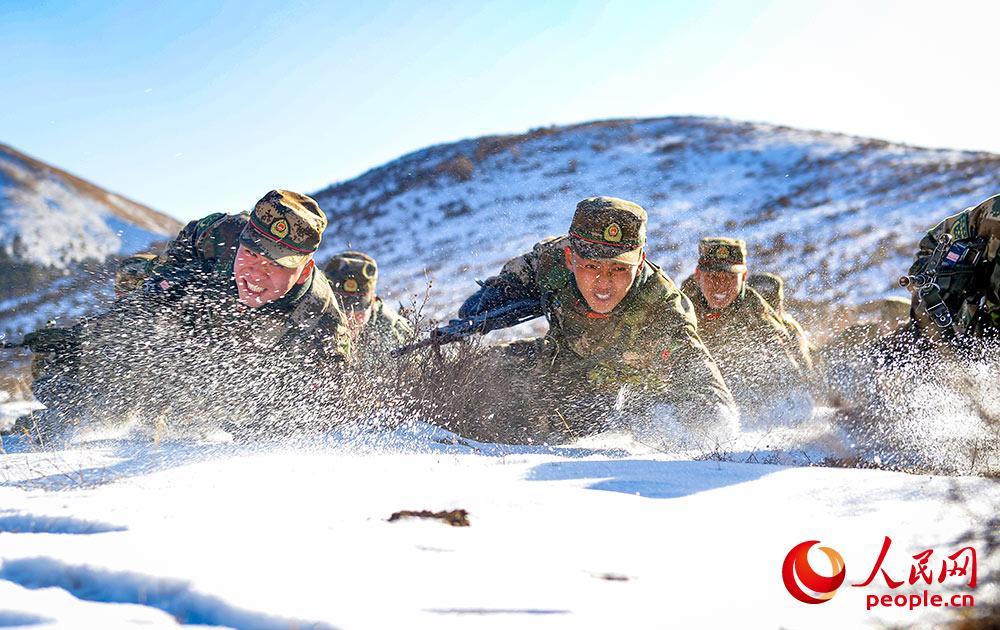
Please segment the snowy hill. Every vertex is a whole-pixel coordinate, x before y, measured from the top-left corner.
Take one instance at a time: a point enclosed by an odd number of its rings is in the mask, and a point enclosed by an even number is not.
[[[5,277],[0,286],[0,332],[12,337],[28,332],[54,317],[72,320],[95,308],[111,294],[108,279],[116,257],[142,251],[175,235],[182,225],[172,218],[0,144],[0,267]]]
[[[794,298],[858,303],[882,296],[903,294],[894,281],[909,265],[916,242],[937,220],[1000,191],[1000,155],[910,147],[877,140],[720,119],[673,117],[641,120],[615,120],[540,129],[519,135],[486,137],[426,148],[314,194],[332,219],[321,257],[352,246],[377,256],[386,288],[399,300],[424,292],[428,276],[434,279],[433,305],[449,313],[474,288],[473,279],[493,274],[506,259],[528,250],[540,237],[565,233],[577,200],[595,194],[618,196],[640,202],[650,213],[649,255],[678,280],[694,269],[698,237],[729,234],[748,239],[754,269],[784,272]]]
[[[21,153],[0,143],[0,246],[6,258],[17,262],[49,267],[64,268],[86,261],[102,261],[109,256],[134,253],[167,236],[172,236],[182,227],[176,220],[140,204],[100,188],[91,183]]]

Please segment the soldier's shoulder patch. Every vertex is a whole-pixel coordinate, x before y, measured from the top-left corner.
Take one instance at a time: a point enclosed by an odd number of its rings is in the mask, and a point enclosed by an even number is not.
[[[957,218],[950,231],[951,235],[954,236],[956,240],[961,240],[971,238],[971,233],[969,223],[969,216],[967,212],[962,212]]]

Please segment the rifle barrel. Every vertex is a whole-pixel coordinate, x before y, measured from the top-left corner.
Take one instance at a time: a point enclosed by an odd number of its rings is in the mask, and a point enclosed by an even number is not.
[[[529,298],[521,300],[475,315],[461,319],[453,320],[447,324],[431,331],[429,338],[393,349],[390,354],[397,357],[415,350],[425,347],[450,343],[478,334],[484,334],[500,328],[511,327],[543,315],[539,300]]]

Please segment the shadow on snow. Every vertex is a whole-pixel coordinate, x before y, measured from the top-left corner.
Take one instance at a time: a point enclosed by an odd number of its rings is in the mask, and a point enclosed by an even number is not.
[[[215,596],[198,592],[186,580],[155,577],[132,572],[114,571],[64,563],[51,558],[38,557],[5,561],[0,569],[0,578],[30,589],[59,587],[81,600],[97,602],[142,605],[160,609],[176,618],[180,623],[266,630],[285,630],[289,628],[331,629],[329,624],[280,617],[236,607]]]
[[[725,462],[665,461],[632,458],[626,459],[566,461],[548,462],[537,465],[528,472],[526,479],[534,481],[586,481],[588,489],[617,492],[649,498],[664,499],[685,497],[701,492],[753,481],[783,468],[778,466],[757,464],[738,464]]]

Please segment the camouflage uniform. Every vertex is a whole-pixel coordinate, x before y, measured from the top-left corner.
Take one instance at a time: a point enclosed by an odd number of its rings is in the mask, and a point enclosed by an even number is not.
[[[324,274],[314,270],[305,282],[294,286],[284,297],[257,308],[248,308],[239,303],[237,289],[233,279],[233,266],[242,235],[254,226],[248,213],[229,215],[218,213],[188,224],[154,265],[144,287],[146,294],[167,301],[179,300],[185,318],[196,328],[219,327],[248,333],[249,337],[241,339],[241,343],[251,343],[262,349],[277,348],[288,354],[315,355],[341,360],[349,356],[350,342],[344,315]]]
[[[962,333],[978,337],[995,337],[1000,329],[1000,267],[996,266],[997,253],[1000,248],[1000,195],[996,195],[955,215],[948,217],[929,231],[919,243],[919,250],[909,272],[912,276],[921,272],[934,251],[942,235],[949,234],[954,240],[942,262],[937,279],[941,298],[953,317],[957,327]],[[941,330],[934,323],[915,292],[912,298],[911,316],[918,331],[929,338],[951,337],[952,330]]]
[[[120,297],[141,287],[150,274],[157,257],[154,253],[141,253],[127,257],[121,261],[115,275],[114,288],[115,296]]]
[[[287,191],[271,191],[250,212],[235,215],[215,214],[188,224],[153,263],[143,287],[120,298],[107,313],[82,321],[76,328],[77,357],[71,366],[37,380],[33,388],[38,399],[48,408],[40,424],[43,431],[56,428],[85,409],[119,413],[126,405],[156,413],[163,408],[205,403],[239,416],[245,400],[251,400],[255,417],[285,400],[295,397],[311,378],[302,371],[349,358],[350,340],[339,305],[325,276],[314,268],[283,297],[254,309],[241,304],[232,271],[240,244],[282,266],[299,267],[318,248],[326,217],[311,198]]]
[[[859,452],[879,456],[883,465],[928,467],[920,442],[946,452],[965,439],[959,435],[935,434],[931,441],[911,429],[922,426],[925,418],[961,417],[969,410],[985,419],[993,416],[983,377],[995,371],[995,341],[1000,330],[1000,272],[996,263],[1000,242],[1000,194],[942,220],[922,237],[915,260],[907,273],[912,277],[934,270],[937,274],[925,297],[914,291],[910,301],[909,322],[899,325],[900,303],[881,301],[874,310],[881,321],[849,327],[830,349],[826,378],[839,413],[835,421]],[[975,443],[961,444],[963,452],[976,452],[978,461],[988,461],[989,442],[977,437]],[[946,233],[954,240],[943,249],[935,270],[925,268]],[[943,326],[937,324],[928,307],[942,317]],[[970,370],[970,357],[977,364]],[[940,466],[944,459],[931,465]]]
[[[692,301],[697,318],[699,332],[744,412],[757,407],[759,403],[788,389],[801,384],[806,366],[799,363],[797,345],[778,315],[761,295],[745,283],[739,296],[723,310],[715,310],[710,307],[698,284],[692,276],[682,286],[682,290]],[[699,245],[699,268],[704,272],[727,271],[738,273],[746,270],[746,245],[741,239],[703,238]]]
[[[816,351],[816,347],[810,340],[801,324],[790,314],[784,309],[784,281],[778,274],[765,272],[749,273],[747,280],[749,287],[758,292],[772,308],[791,336],[791,347],[794,352],[793,356],[801,367],[807,371],[813,368],[812,356]]]
[[[525,356],[536,378],[541,378],[544,390],[564,399],[551,401],[559,420],[553,425],[576,434],[603,428],[599,420],[595,425],[570,404],[565,404],[566,397],[584,399],[590,391],[599,397],[615,396],[625,385],[647,400],[670,405],[680,421],[709,420],[733,411],[732,398],[716,366],[697,333],[692,306],[661,269],[644,258],[646,212],[639,206],[619,199],[601,197],[584,200],[577,207],[569,235],[540,241],[532,251],[507,262],[498,275],[483,282],[481,290],[467,300],[458,314],[462,317],[489,310],[500,304],[528,298],[540,300],[550,326],[544,338],[507,348],[507,354]],[[586,259],[615,260],[641,266],[628,294],[609,314],[592,312],[576,284],[573,272],[565,264],[567,247]],[[606,403],[597,405],[600,411],[609,411]]]
[[[32,350],[31,365],[32,380],[41,378],[57,369],[72,364],[79,349],[78,336],[82,326],[58,327],[51,320],[44,328],[24,336],[24,345]],[[156,259],[156,254],[142,253],[124,258],[119,264],[114,281],[114,293],[117,298],[140,288],[147,277]]]
[[[371,316],[354,340],[357,353],[371,357],[385,358],[389,351],[411,340],[413,336],[413,329],[408,321],[376,295],[378,269],[376,261],[365,253],[349,251],[334,256],[325,264],[324,271],[344,311],[350,315],[351,311],[362,311],[371,309]]]

